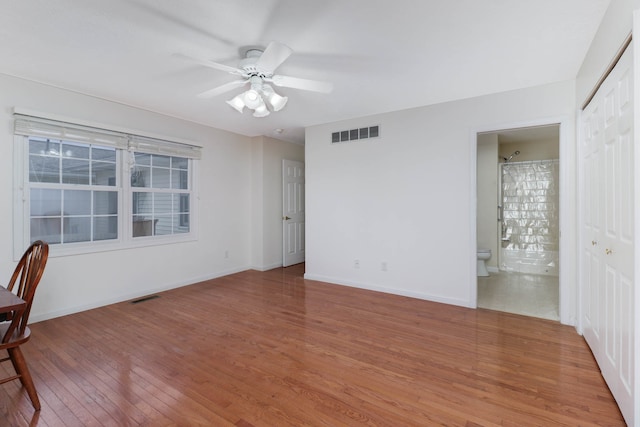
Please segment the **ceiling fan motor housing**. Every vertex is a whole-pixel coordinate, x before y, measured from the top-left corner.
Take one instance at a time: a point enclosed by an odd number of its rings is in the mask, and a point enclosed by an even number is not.
[[[245,58],[241,59],[239,63],[239,68],[243,70],[245,74],[245,77],[257,76],[261,78],[269,78],[274,74],[270,71],[260,69],[256,64],[263,53],[264,50],[260,48],[251,48],[245,51]]]

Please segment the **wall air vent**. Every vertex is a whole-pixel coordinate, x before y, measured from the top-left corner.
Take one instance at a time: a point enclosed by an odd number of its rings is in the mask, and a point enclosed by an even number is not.
[[[377,125],[375,126],[367,127],[355,129],[333,132],[331,135],[331,143],[338,143],[366,139],[379,137],[379,126]]]

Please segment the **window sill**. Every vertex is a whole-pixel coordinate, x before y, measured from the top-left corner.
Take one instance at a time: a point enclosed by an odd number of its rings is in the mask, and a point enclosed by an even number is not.
[[[175,244],[199,240],[194,233],[186,233],[182,235],[138,237],[131,240],[126,241],[117,240],[105,242],[95,242],[87,243],[87,242],[63,244],[64,245],[54,244],[50,245],[49,257],[61,257],[113,251],[125,250],[153,246],[157,246]]]

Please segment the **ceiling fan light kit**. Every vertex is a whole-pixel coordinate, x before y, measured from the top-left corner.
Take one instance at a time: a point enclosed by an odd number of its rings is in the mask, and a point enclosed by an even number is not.
[[[276,93],[271,86],[264,84],[259,76],[252,76],[249,81],[251,84],[251,89],[225,102],[242,114],[244,107],[254,110],[253,117],[267,117],[270,113],[267,102],[273,111],[280,111],[286,104],[289,97],[284,97]]]
[[[288,97],[276,93],[272,86],[266,83],[271,83],[277,86],[323,93],[330,93],[334,87],[331,83],[278,75],[274,75],[275,69],[283,63],[293,52],[288,46],[273,41],[264,49],[253,46],[241,50],[245,57],[239,62],[239,68],[204,60],[194,60],[202,65],[242,77],[242,80],[232,81],[220,86],[201,93],[199,97],[208,99],[249,83],[252,88],[225,102],[242,114],[245,106],[254,111],[253,117],[264,117],[269,115],[271,111],[276,112],[281,110],[288,103]]]

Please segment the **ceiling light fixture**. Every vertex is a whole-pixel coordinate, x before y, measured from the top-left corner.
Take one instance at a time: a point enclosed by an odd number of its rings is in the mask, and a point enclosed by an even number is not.
[[[251,88],[245,92],[234,97],[234,98],[225,102],[242,114],[244,107],[254,110],[253,117],[264,117],[269,115],[270,111],[267,105],[269,105],[274,112],[279,111],[287,104],[288,97],[277,94],[270,85],[263,84],[261,76],[252,76],[250,79]]]

